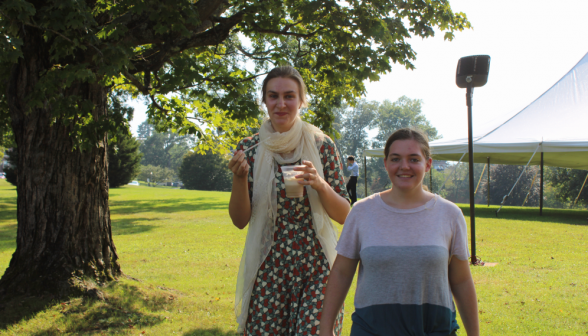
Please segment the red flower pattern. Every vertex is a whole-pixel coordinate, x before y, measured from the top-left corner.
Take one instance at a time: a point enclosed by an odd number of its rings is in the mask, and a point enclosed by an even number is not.
[[[251,298],[247,323],[244,335],[318,335],[324,294],[330,267],[312,226],[312,217],[309,200],[305,189],[303,198],[286,198],[280,165],[275,177],[278,201],[278,215],[272,248],[258,272]],[[344,183],[341,172],[341,163],[332,140],[327,137],[320,149],[320,155],[324,169],[325,179],[337,193],[349,200],[346,189],[341,187]],[[254,157],[257,147],[245,153],[251,168],[249,174],[249,192],[252,197]],[[259,134],[240,140],[237,150],[243,150],[259,142]],[[335,329],[336,335],[340,335],[343,321],[343,308],[338,316]]]

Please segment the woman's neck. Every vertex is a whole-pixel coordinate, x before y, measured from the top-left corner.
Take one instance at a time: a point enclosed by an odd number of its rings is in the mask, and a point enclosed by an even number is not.
[[[294,123],[294,122],[288,125],[280,125],[280,126],[272,124],[270,120],[270,126],[274,133],[276,132],[279,133],[284,133],[290,131]]]
[[[380,193],[380,196],[385,203],[395,208],[402,209],[409,209],[416,208],[425,204],[435,196],[433,194],[422,189],[422,187],[419,183],[419,186],[413,189],[409,190],[403,190],[399,188],[392,188]]]

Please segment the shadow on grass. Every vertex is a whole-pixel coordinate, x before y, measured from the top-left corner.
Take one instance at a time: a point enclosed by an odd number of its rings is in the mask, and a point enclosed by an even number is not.
[[[116,281],[110,284],[106,289],[106,300],[102,301],[86,298],[72,298],[62,301],[51,298],[37,297],[15,298],[3,304],[5,309],[0,311],[0,331],[5,330],[20,322],[34,317],[38,315],[37,319],[44,319],[43,323],[37,324],[47,326],[43,329],[37,329],[33,332],[28,332],[27,335],[60,335],[64,333],[81,334],[105,332],[110,334],[125,331],[140,332],[142,328],[151,327],[166,321],[166,317],[161,313],[171,304],[170,300],[175,294],[161,290],[143,290],[133,285]],[[9,331],[19,332],[13,328]],[[43,311],[47,314],[40,315]]]
[[[42,296],[38,297],[34,296],[25,296],[27,297],[18,296],[7,300],[2,300],[0,308],[0,331],[5,329],[14,324],[24,319],[28,319],[34,317],[39,312],[55,303],[53,298]]]
[[[477,204],[475,211],[476,217],[485,218],[492,218],[518,220],[543,222],[547,222],[559,224],[588,225],[588,211],[582,210],[577,210],[544,208],[542,217],[539,214],[539,208],[525,208],[505,207],[501,209],[497,217],[496,211],[499,207],[495,206],[487,207],[481,207]],[[464,216],[469,217],[470,213],[469,205],[465,204],[459,204]]]
[[[0,226],[0,252],[3,252],[7,250],[16,250],[16,244],[17,224],[10,224],[8,225],[4,225]]]
[[[128,235],[141,233],[153,230],[157,226],[153,225],[147,224],[145,222],[162,220],[160,218],[125,218],[121,219],[112,220],[112,231],[113,235]],[[17,224],[0,225],[0,252],[16,249],[16,244]]]
[[[118,201],[120,200],[110,201],[111,214],[128,214],[146,212],[151,212],[170,213],[186,211],[213,210],[219,210],[228,209],[228,202],[204,197],[196,197],[192,198],[178,198],[163,200],[151,199],[153,200],[136,200]]]
[[[7,220],[16,220],[16,210],[17,206],[16,201],[16,197],[0,197],[0,221]]]
[[[149,231],[155,228],[156,226],[139,222],[157,221],[162,219],[160,218],[124,218],[122,219],[111,220],[112,230],[113,235],[125,235],[141,233]]]
[[[182,335],[189,336],[236,336],[240,335],[236,332],[225,332],[217,328],[212,328],[214,329],[194,329],[186,332]]]

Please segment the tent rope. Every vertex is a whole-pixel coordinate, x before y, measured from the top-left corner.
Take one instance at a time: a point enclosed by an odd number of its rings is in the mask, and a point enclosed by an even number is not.
[[[582,192],[587,180],[588,180],[588,173],[581,188],[579,193],[574,202],[572,206],[572,208],[575,206]]]
[[[461,162],[466,153],[464,153],[461,157],[456,165],[454,166],[453,170],[448,176],[445,180],[442,185],[439,189],[439,192],[443,189],[446,183],[451,177],[455,172],[457,167]]]
[[[533,187],[537,176],[539,172],[539,168],[536,172],[536,173],[533,178],[531,185],[528,192],[522,205],[523,206],[525,205],[527,201],[531,191]]]
[[[474,192],[474,196],[476,194],[480,184],[485,170],[487,165],[484,165],[484,167],[482,173],[481,173],[479,181],[476,188]]]
[[[523,174],[526,170],[537,151],[542,144],[542,141],[537,147],[533,154],[529,160],[527,164],[524,168],[513,186],[507,195],[504,196],[500,206],[498,210],[497,208],[496,215],[497,217],[498,215],[498,214],[502,207],[503,207],[506,200],[511,194],[515,187],[519,181]]]

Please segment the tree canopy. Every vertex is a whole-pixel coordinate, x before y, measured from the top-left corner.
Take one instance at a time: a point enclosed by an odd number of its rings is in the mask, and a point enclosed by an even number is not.
[[[555,196],[558,201],[572,205],[576,202],[576,204],[588,204],[588,183],[586,183],[588,176],[588,171],[565,168],[553,167],[547,170],[547,178],[555,189]]]
[[[18,163],[18,152],[14,149],[8,149],[5,153],[7,163],[4,167],[5,177],[6,177],[6,181],[16,186],[17,182],[17,176],[16,172]]]
[[[376,123],[378,129],[378,133],[376,137],[376,143],[378,147],[384,147],[386,141],[393,132],[401,128],[410,127],[414,127],[419,129],[425,133],[431,141],[441,138],[437,131],[426,118],[422,111],[422,100],[418,99],[412,99],[403,95],[397,101],[393,102],[385,100],[379,107]]]
[[[159,166],[147,165],[142,165],[140,169],[139,178],[140,180],[145,181],[156,184],[162,182],[172,182],[174,175],[174,171],[168,168],[163,167]]]
[[[196,135],[201,152],[213,151],[222,152],[258,122],[257,81],[276,65],[291,64],[300,71],[309,88],[311,104],[304,117],[328,133],[333,134],[331,109],[353,101],[365,91],[364,80],[377,80],[381,74],[389,72],[394,61],[411,69],[415,54],[407,41],[410,36],[423,37],[432,36],[436,29],[444,31],[446,39],[452,39],[453,32],[470,27],[465,14],[452,12],[448,0],[428,1],[390,0],[343,1],[275,0],[101,0],[85,1],[63,0],[1,0],[0,8],[0,138],[5,140],[8,128],[12,128],[19,159],[17,174],[17,247],[8,268],[0,280],[0,297],[7,293],[59,292],[65,295],[79,290],[90,291],[82,279],[88,277],[101,284],[122,274],[112,235],[108,197],[108,135],[128,126],[129,117],[123,110],[108,109],[108,98],[115,92],[150,101],[148,119],[158,132],[171,130],[180,135]]]
[[[429,2],[389,0],[353,1],[262,0],[242,1],[199,0],[155,1],[120,0],[116,1],[48,1],[4,0],[0,6],[0,76],[7,78],[13,66],[24,54],[25,48],[40,48],[47,61],[34,90],[27,100],[28,109],[52,103],[54,115],[73,125],[70,132],[77,145],[85,149],[93,145],[103,133],[118,127],[124,116],[115,114],[99,117],[91,113],[96,104],[75,93],[75,87],[83,83],[97,83],[105,87],[121,89],[151,101],[147,116],[159,130],[173,129],[181,134],[197,134],[203,151],[239,136],[244,124],[253,123],[260,112],[256,100],[256,79],[275,65],[289,63],[297,67],[308,84],[311,95],[311,121],[328,132],[332,131],[333,117],[329,110],[345,101],[352,102],[365,91],[364,80],[378,80],[380,75],[390,71],[393,61],[412,69],[415,55],[407,40],[411,36],[426,37],[434,35],[435,27],[445,32],[445,38],[451,40],[454,32],[471,27],[464,13],[453,13],[447,0]],[[6,82],[0,90],[0,123],[6,128],[9,122]],[[40,32],[43,44],[27,45],[24,36],[27,31]]]
[[[384,100],[383,102],[360,100],[353,106],[345,105],[334,110],[335,119],[334,126],[341,138],[335,140],[338,149],[343,160],[350,155],[360,158],[364,149],[383,147],[388,137],[399,128],[408,127],[418,128],[427,134],[430,140],[439,139],[437,128],[433,127],[423,114],[421,109],[422,101],[403,96],[394,101]],[[368,189],[373,193],[384,190],[390,183],[387,173],[383,166],[381,159],[370,158],[367,170]],[[358,195],[363,195],[365,186],[364,175],[360,174],[358,181]],[[377,132],[374,138],[370,139],[369,133]],[[437,177],[434,177],[434,187],[438,185]],[[362,160],[357,163],[362,166]]]
[[[335,140],[338,149],[343,160],[347,157],[351,155],[357,158],[361,155],[363,150],[370,147],[371,142],[369,138],[368,132],[375,127],[375,122],[377,115],[379,103],[375,101],[367,101],[362,99],[353,107],[345,105],[341,108],[335,109],[335,126],[340,134],[340,138]]]
[[[163,167],[173,170],[176,177],[183,158],[190,148],[194,147],[194,140],[192,136],[186,135],[182,135],[169,131],[162,133],[155,131],[155,127],[150,124],[146,121],[139,126],[138,136],[143,139],[140,150],[143,155],[142,165],[150,165]]]
[[[140,144],[133,136],[125,132],[119,132],[115,138],[111,139],[108,150],[109,164],[108,172],[109,178],[109,188],[116,188],[128,184],[131,180],[137,176],[140,170],[140,163],[142,155],[138,150]]]
[[[203,154],[192,152],[185,155],[179,170],[179,177],[187,189],[206,190],[231,191],[232,182],[232,173],[228,168],[228,159],[218,154],[210,153],[210,152]]]

